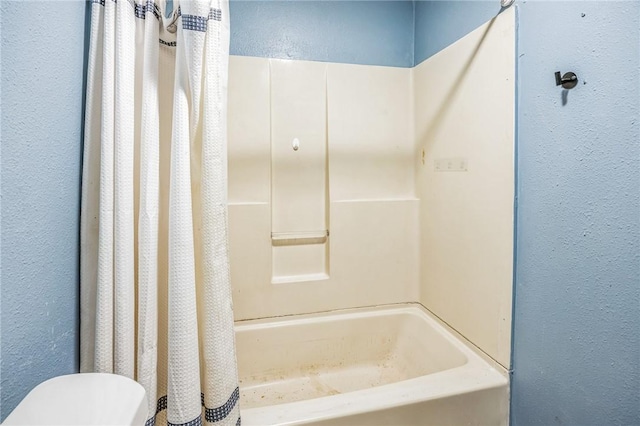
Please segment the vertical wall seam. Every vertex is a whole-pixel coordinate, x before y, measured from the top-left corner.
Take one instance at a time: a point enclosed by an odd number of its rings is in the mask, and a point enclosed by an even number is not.
[[[515,67],[514,96],[514,185],[513,224],[513,251],[512,282],[511,325],[511,339],[510,362],[508,371],[509,375],[508,410],[509,424],[514,426],[513,411],[513,378],[515,355],[515,340],[517,277],[518,249],[518,217],[519,191],[519,114],[520,72],[520,9],[518,4],[512,5],[515,9],[515,58],[514,65]]]

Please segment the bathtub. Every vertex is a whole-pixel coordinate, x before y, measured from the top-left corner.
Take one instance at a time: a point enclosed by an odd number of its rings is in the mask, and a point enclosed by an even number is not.
[[[240,400],[243,425],[433,425],[506,425],[508,421],[508,377],[505,370],[478,351],[417,303],[236,322],[237,351],[240,379]]]

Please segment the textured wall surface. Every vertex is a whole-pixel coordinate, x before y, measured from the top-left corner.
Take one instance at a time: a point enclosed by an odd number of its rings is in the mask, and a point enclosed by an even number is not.
[[[235,55],[345,63],[409,67],[413,66],[413,2],[400,0],[390,1],[314,1],[232,0],[230,5],[231,23],[231,54]]]
[[[452,0],[448,1],[442,0],[429,1],[423,0],[415,0],[415,38],[414,43],[415,49],[414,58],[415,66],[462,37],[493,17],[500,11],[500,4],[498,0]]]
[[[31,388],[48,378],[77,371],[78,313],[78,267],[79,197],[80,183],[85,3],[80,1],[2,1],[0,5],[2,56],[1,82],[2,104],[1,184],[2,188],[1,235],[2,254],[1,265],[1,355],[0,416],[3,420]]]
[[[518,118],[519,185],[512,397],[512,425],[640,425],[640,97],[639,87],[640,1],[563,2],[519,1],[519,93]],[[433,2],[416,2],[416,59],[417,63],[460,37],[462,32],[482,24],[494,14],[495,2]],[[581,80],[577,88],[567,92],[554,86],[554,71],[575,71]]]
[[[520,6],[519,85],[519,199],[512,415],[513,425],[640,425],[640,18],[640,2],[557,2],[529,1]],[[580,79],[579,86],[565,94],[554,85],[554,71],[575,71]]]

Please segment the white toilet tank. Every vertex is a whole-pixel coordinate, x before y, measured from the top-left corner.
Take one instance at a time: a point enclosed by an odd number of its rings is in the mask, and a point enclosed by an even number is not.
[[[4,421],[2,425],[82,425],[86,426],[105,425],[141,426],[145,424],[147,413],[146,392],[140,384],[126,377],[111,374],[87,373],[55,377],[40,384],[30,392]]]

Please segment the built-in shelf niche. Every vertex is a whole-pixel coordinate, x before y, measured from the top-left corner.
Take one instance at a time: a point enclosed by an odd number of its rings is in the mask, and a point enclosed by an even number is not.
[[[314,63],[296,64],[289,61],[270,61],[271,109],[271,221],[272,253],[272,283],[285,283],[307,281],[314,281],[329,278],[329,212],[327,139],[326,64]]]

